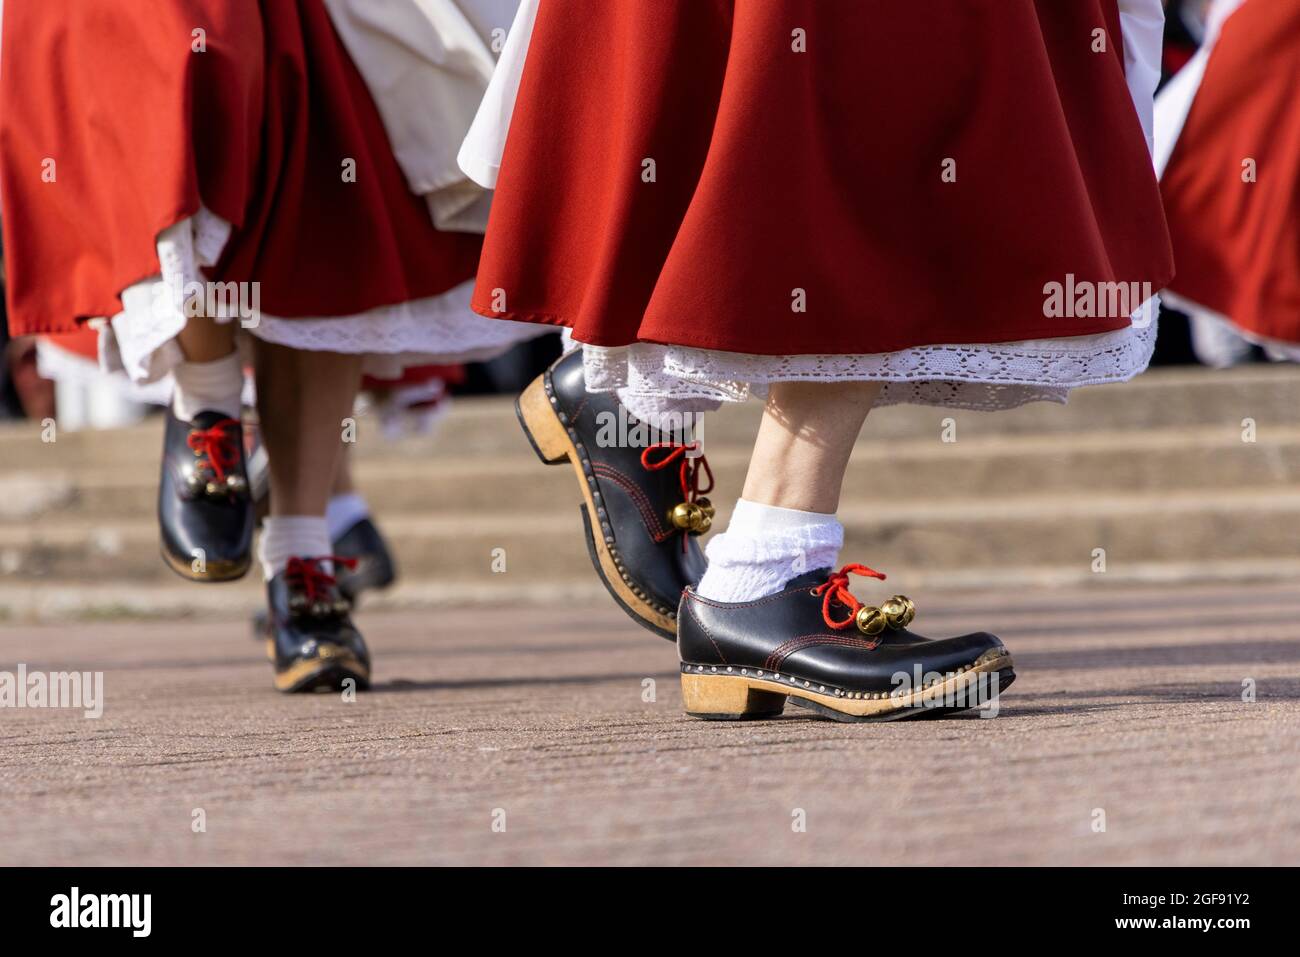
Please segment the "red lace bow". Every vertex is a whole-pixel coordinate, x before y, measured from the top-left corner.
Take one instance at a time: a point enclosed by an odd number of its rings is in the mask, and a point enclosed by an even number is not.
[[[309,558],[291,557],[286,566],[286,582],[295,590],[301,592],[306,602],[313,603],[319,600],[333,600],[332,590],[337,584],[337,577],[324,570],[323,563],[330,562],[350,569],[355,567],[357,563],[355,559],[332,556]]]
[[[855,574],[884,581],[887,576],[864,565],[851,563],[845,565],[838,571],[831,573],[826,581],[812,590],[814,594],[823,597],[823,618],[827,625],[836,630],[842,630],[854,625],[857,612],[863,605],[849,590],[850,575]],[[849,609],[849,616],[841,621],[833,618],[831,612],[832,603],[842,604]]]
[[[191,431],[187,440],[189,448],[197,453],[210,464],[218,480],[224,480],[228,472],[238,464],[240,451],[233,428],[241,425],[237,419],[225,418],[216,422],[208,429]]]
[[[698,441],[687,444],[672,442],[661,442],[650,445],[642,452],[641,463],[648,471],[659,471],[670,467],[675,463],[679,463],[679,481],[683,502],[693,505],[713,489],[714,479],[706,458],[702,455],[690,455],[700,448]],[[682,549],[686,550],[689,534],[682,534]],[[707,482],[706,486],[701,484],[702,475]],[[707,500],[703,500],[703,505],[708,505]],[[710,508],[708,515],[714,514]]]

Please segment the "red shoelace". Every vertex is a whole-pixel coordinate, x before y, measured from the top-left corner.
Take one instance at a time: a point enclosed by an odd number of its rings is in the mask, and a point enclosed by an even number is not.
[[[882,580],[886,580],[886,575],[861,564],[850,563],[845,565],[838,571],[831,573],[826,582],[813,589],[813,594],[823,597],[823,618],[828,626],[836,630],[843,630],[855,624],[855,617],[862,604],[849,590],[850,574]],[[831,605],[837,601],[849,609],[849,617],[839,622],[831,616]]]
[[[333,588],[337,585],[337,578],[323,569],[323,563],[329,562],[351,569],[358,564],[355,559],[332,556],[321,557],[291,557],[288,561],[285,572],[287,582],[291,588],[301,592],[308,603],[313,603],[319,600],[333,600]]]
[[[225,418],[214,423],[210,428],[203,430],[192,430],[188,438],[188,447],[199,453],[201,460],[210,465],[218,480],[224,480],[228,472],[238,464],[240,451],[238,442],[232,428],[241,425],[237,419]]]
[[[670,467],[675,462],[679,463],[679,481],[683,502],[694,504],[698,498],[711,492],[714,486],[714,479],[706,458],[702,454],[694,456],[687,454],[699,450],[699,442],[686,443],[660,442],[648,446],[641,454],[641,464],[649,471],[659,471]],[[683,530],[682,547],[686,549],[689,535]],[[701,475],[706,477],[707,485],[701,486]]]

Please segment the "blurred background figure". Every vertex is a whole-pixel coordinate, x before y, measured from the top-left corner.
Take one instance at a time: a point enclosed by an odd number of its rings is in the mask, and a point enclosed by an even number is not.
[[[1202,46],[1164,87],[1156,103],[1156,156],[1179,271],[1165,301],[1191,316],[1191,340],[1197,359],[1212,367],[1227,367],[1263,356],[1273,360],[1300,359],[1300,135],[1300,4],[1257,0],[1216,0],[1212,3],[1182,4],[1180,13],[1169,20],[1201,35]]]

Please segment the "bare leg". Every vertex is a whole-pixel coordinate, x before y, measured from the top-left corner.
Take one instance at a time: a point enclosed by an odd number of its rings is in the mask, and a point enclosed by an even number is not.
[[[260,421],[270,468],[271,514],[266,520],[259,550],[268,596],[268,637],[275,668],[275,687],[290,692],[326,687],[336,690],[369,687],[371,657],[348,612],[349,605],[338,588],[333,563],[325,560],[332,552],[325,511],[342,457],[354,400],[360,381],[360,355],[297,350],[256,340],[255,365]]]
[[[270,463],[272,515],[323,516],[343,453],[344,419],[350,415],[360,380],[361,357],[356,355],[300,350],[256,340],[256,378],[260,424]]]
[[[352,473],[351,464],[352,456],[350,446],[345,446],[339,459],[331,492],[332,497],[356,492],[356,488]]]
[[[238,324],[234,322],[219,322],[206,317],[194,317],[189,319],[176,337],[187,362],[204,363],[224,358],[235,350],[235,332]]]
[[[742,498],[755,503],[826,514],[837,512],[843,478],[852,449],[867,415],[880,392],[880,382],[818,383],[790,382],[775,384],[771,387],[751,459]]]
[[[697,589],[700,596],[722,602],[744,602],[775,593],[798,575],[834,566],[843,542],[843,528],[836,518],[843,478],[855,440],[880,390],[879,383],[782,383],[772,386],[752,455],[743,493],[733,512],[726,531],[712,539],[707,550],[709,565]]]

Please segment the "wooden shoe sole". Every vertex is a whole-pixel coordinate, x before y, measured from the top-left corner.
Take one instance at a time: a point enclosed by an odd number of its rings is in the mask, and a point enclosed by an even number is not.
[[[593,565],[606,589],[625,611],[645,627],[670,640],[676,640],[676,610],[661,611],[652,604],[647,594],[630,579],[622,562],[601,533],[600,524],[594,517],[600,514],[594,498],[595,478],[569,431],[561,421],[547,389],[546,375],[536,377],[516,401],[517,416],[535,451],[543,463],[554,466],[569,461],[576,473],[584,498],[582,509],[588,549]]]
[[[168,567],[178,575],[190,581],[202,583],[217,583],[233,581],[242,578],[250,569],[252,562],[251,554],[246,558],[236,561],[209,561],[205,563],[205,569],[202,573],[194,572],[192,560],[178,558],[162,548],[160,553]]]
[[[288,693],[322,690],[342,690],[347,679],[353,679],[357,690],[365,690],[369,687],[370,669],[352,653],[342,650],[326,657],[322,647],[322,657],[300,659],[274,674],[273,681],[276,690]],[[274,661],[274,647],[272,642],[267,641],[267,655]]]
[[[684,707],[689,716],[713,720],[748,720],[768,718],[781,714],[787,700],[841,722],[885,721],[935,716],[982,706],[994,698],[1015,679],[1014,662],[1005,648],[987,651],[972,663],[937,679],[925,687],[881,693],[860,692],[819,684],[793,675],[755,669],[683,663],[681,676]]]

